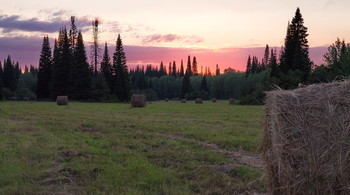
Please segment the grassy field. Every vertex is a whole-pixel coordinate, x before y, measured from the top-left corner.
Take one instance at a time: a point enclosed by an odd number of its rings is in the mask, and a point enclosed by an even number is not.
[[[261,143],[263,106],[247,106],[229,105],[227,101],[218,101],[217,103],[205,102],[202,106],[189,101],[185,105],[178,102],[153,102],[148,104],[146,108],[131,108],[129,104],[95,103],[84,103],[72,102],[67,106],[57,106],[52,102],[0,102],[0,194],[83,194],[87,193],[132,194],[238,194],[248,192],[265,193],[266,186],[265,175],[261,169],[261,162],[257,154]]]

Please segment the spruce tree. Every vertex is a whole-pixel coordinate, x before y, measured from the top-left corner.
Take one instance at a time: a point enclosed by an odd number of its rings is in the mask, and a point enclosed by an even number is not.
[[[12,63],[11,58],[12,57],[8,56],[6,62],[7,63],[4,63],[3,80],[4,87],[9,89],[13,92],[15,92],[16,88],[15,68]]]
[[[73,63],[71,68],[70,79],[70,84],[68,87],[68,93],[70,98],[74,100],[86,100],[90,98],[91,82],[89,66],[87,59],[86,52],[81,32],[79,32],[78,35],[75,49]]]
[[[109,54],[108,50],[107,43],[105,43],[105,47],[103,57],[101,64],[101,70],[100,70],[106,80],[111,91],[114,91],[113,77],[112,74],[113,71]]]
[[[2,65],[0,60],[0,102],[3,98],[2,90],[3,86],[3,70]]]
[[[114,82],[115,80],[115,88],[114,92],[120,101],[126,101],[129,99],[130,95],[130,80],[128,71],[126,63],[126,58],[125,53],[123,47],[122,40],[120,36],[120,34],[118,34],[118,36],[116,44],[116,50],[113,56],[113,69],[115,77]]]
[[[178,76],[177,75],[176,62],[174,61],[173,60],[172,72],[172,76],[174,77]]]
[[[220,75],[220,70],[217,63],[216,68],[216,76]]]
[[[307,37],[308,36],[307,31],[307,27],[304,26],[304,21],[300,12],[300,8],[297,8],[295,15],[290,24],[288,24],[287,33],[284,46],[280,59],[280,67],[283,72],[288,73],[291,69],[292,71],[299,70],[303,75],[301,79],[304,81],[306,81],[311,71],[311,65],[312,63],[309,58],[309,49]]]
[[[192,74],[194,75],[198,75],[197,64],[197,62],[196,57],[193,57],[192,70]]]
[[[183,60],[181,60],[180,72],[179,76],[182,77],[184,76],[184,71]]]
[[[77,42],[78,35],[78,31],[76,26],[75,23],[75,16],[71,16],[71,28],[69,32],[69,39],[72,51],[74,53]]]
[[[271,49],[270,58],[270,66],[271,70],[270,77],[274,77],[278,78],[279,74],[278,65],[277,63],[276,50],[275,53],[273,49]]]
[[[70,74],[72,65],[72,59],[71,48],[69,40],[66,29],[62,29],[59,34],[59,38],[56,44],[55,43],[54,56],[53,70],[52,79],[52,87],[51,96],[54,100],[57,96],[66,95],[67,95],[67,91],[69,83]]]
[[[250,54],[248,57],[246,68],[246,72],[245,77],[248,77],[252,70],[252,64]]]
[[[14,66],[15,66],[15,77],[17,82],[19,78],[21,74],[22,74],[21,69],[19,66],[19,65],[18,61]]]
[[[36,91],[37,99],[48,99],[50,94],[50,88],[52,77],[52,61],[51,50],[48,36],[44,37],[41,52],[39,63],[39,71],[37,77],[37,87]],[[28,73],[28,68],[26,65],[26,70]]]
[[[166,75],[166,71],[164,67],[163,62],[161,62],[159,70],[159,77],[161,77],[165,75]]]
[[[181,94],[180,95],[182,99],[186,97],[186,94],[190,93],[191,87],[190,75],[188,70],[187,70],[185,75],[184,76],[182,80],[181,90]]]
[[[172,63],[171,62],[169,63],[168,72],[169,70],[168,75],[171,76],[172,74]]]
[[[186,74],[189,74],[187,75],[192,76],[192,72],[191,59],[189,55],[188,58],[187,65]]]
[[[209,89],[207,83],[206,76],[204,76],[202,77],[201,86],[201,91],[204,92],[208,93],[209,91]]]
[[[262,65],[262,69],[265,70],[268,66],[269,68],[269,63],[270,51],[269,46],[267,43],[265,48],[264,55],[264,56],[261,63]]]

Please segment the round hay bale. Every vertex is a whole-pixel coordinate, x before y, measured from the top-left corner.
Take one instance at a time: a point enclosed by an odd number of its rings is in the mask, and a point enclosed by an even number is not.
[[[146,96],[143,94],[133,94],[131,98],[131,106],[134,107],[145,107],[146,105]]]
[[[169,100],[169,98],[165,98],[165,102],[168,102]]]
[[[232,105],[236,104],[236,100],[232,98],[229,99],[229,104]]]
[[[212,103],[216,103],[217,101],[217,99],[216,98],[212,98]]]
[[[350,194],[350,122],[349,118],[350,114],[350,81],[325,84],[317,84],[306,87],[288,91],[280,90],[267,92],[265,104],[265,126],[263,134],[263,141],[262,148],[268,179],[268,194]]]
[[[68,96],[57,96],[56,101],[57,105],[60,105],[58,106],[63,105],[68,105]]]
[[[202,98],[196,98],[195,101],[196,104],[203,104],[203,102]]]
[[[181,99],[181,103],[186,103],[186,99]]]

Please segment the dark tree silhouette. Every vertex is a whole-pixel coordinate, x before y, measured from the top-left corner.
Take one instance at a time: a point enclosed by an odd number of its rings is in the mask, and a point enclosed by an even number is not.
[[[220,70],[218,64],[216,66],[216,76],[220,75]]]
[[[81,32],[78,33],[78,34],[76,46],[74,56],[73,62],[71,69],[70,80],[70,84],[68,88],[68,93],[70,98],[74,100],[86,100],[90,98],[91,80],[90,76],[89,63],[88,65],[85,47],[83,42],[83,38]]]
[[[186,97],[186,94],[190,93],[191,87],[191,83],[189,71],[187,70],[185,75],[184,76],[182,80],[181,90],[181,94],[180,95],[182,99]]]
[[[207,83],[206,76],[204,76],[202,77],[201,86],[201,91],[204,92],[208,93],[209,91],[209,89]]]
[[[252,63],[250,55],[248,57],[246,68],[246,72],[245,77],[248,77],[249,75],[252,71]]]
[[[98,18],[94,18],[96,19],[92,21],[93,33],[93,43],[91,47],[93,48],[91,50],[92,54],[92,59],[93,59],[92,63],[93,65],[92,69],[95,76],[97,76],[98,72],[98,67],[97,69],[100,52],[100,49],[98,39],[98,28],[99,22]]]
[[[187,75],[192,76],[192,72],[191,59],[189,55],[188,58],[187,65],[186,74],[189,74]]]
[[[15,72],[15,68],[13,64],[12,63],[11,58],[12,57],[8,56],[6,62],[4,63],[3,78],[4,87],[10,89],[13,93],[16,89],[16,84]]]
[[[77,28],[75,24],[75,16],[71,16],[71,28],[69,32],[69,39],[72,51],[74,53],[77,41],[78,36],[78,32]]]
[[[130,82],[129,75],[126,63],[126,58],[120,34],[118,34],[118,36],[116,44],[116,50],[113,56],[113,71],[115,84],[115,88],[114,92],[120,101],[126,101],[129,99],[130,95]]]
[[[113,75],[112,74],[113,71],[109,54],[108,50],[107,43],[105,43],[105,47],[103,57],[101,64],[101,70],[100,70],[106,80],[111,91],[114,91]]]
[[[194,75],[198,75],[197,64],[197,62],[196,57],[193,57],[192,70],[192,74]]]
[[[67,89],[68,89],[70,73],[72,65],[72,56],[70,48],[70,44],[66,29],[64,29],[60,31],[59,36],[57,43],[55,41],[54,55],[53,62],[52,86],[51,96],[54,100],[57,96],[66,95],[67,95]]]
[[[182,77],[184,76],[184,71],[183,60],[181,60],[180,72],[179,76]]]
[[[39,71],[37,77],[37,87],[36,91],[37,99],[41,100],[42,99],[48,99],[50,95],[50,88],[52,77],[52,58],[50,45],[48,36],[46,36],[45,38],[44,36],[41,52],[39,63]],[[25,72],[28,72],[28,68],[29,67],[25,66]]]
[[[159,77],[161,77],[165,75],[166,75],[166,71],[164,66],[163,63],[164,62],[161,62],[159,70]]]
[[[307,27],[304,26],[304,21],[300,12],[300,8],[297,8],[295,15],[290,24],[288,24],[287,33],[284,46],[284,50],[282,52],[280,59],[280,67],[283,72],[286,73],[291,70],[295,71],[296,70],[300,71],[303,75],[301,79],[304,81],[306,81],[311,71],[311,65],[312,63],[309,58],[309,49],[307,37],[308,36],[307,31]]]
[[[176,63],[177,62],[173,61],[172,72],[172,76],[175,77],[177,76],[177,72]]]

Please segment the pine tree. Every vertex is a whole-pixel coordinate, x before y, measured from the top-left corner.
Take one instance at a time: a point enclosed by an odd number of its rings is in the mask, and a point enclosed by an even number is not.
[[[279,74],[278,66],[277,61],[276,54],[276,50],[275,53],[273,49],[271,49],[270,59],[270,63],[271,71],[270,77],[274,77],[278,78]]]
[[[201,91],[204,92],[208,93],[209,91],[209,89],[207,83],[206,76],[204,76],[202,77],[201,86]]]
[[[27,65],[25,65],[25,68],[24,73],[29,73],[29,70]]]
[[[111,91],[114,91],[113,77],[112,73],[113,71],[109,54],[108,49],[107,43],[105,43],[105,47],[103,57],[101,64],[101,70],[100,70],[106,80]]]
[[[186,73],[187,74],[190,76],[192,76],[192,69],[190,56],[188,56],[187,66]]]
[[[245,77],[248,77],[249,75],[252,71],[252,64],[250,54],[248,57],[246,68],[246,73]]]
[[[173,60],[172,72],[172,76],[174,77],[178,76],[177,75],[176,62],[174,61]]]
[[[180,72],[179,76],[182,77],[184,76],[184,71],[183,60],[181,60]]]
[[[39,70],[37,78],[37,87],[36,91],[37,99],[45,99],[49,98],[50,92],[50,88],[52,77],[52,61],[51,50],[48,36],[44,37],[41,52],[39,63]],[[29,67],[25,66],[26,72],[28,72],[28,68]]]
[[[308,36],[307,31],[307,27],[304,26],[304,21],[300,12],[300,8],[297,8],[295,15],[290,24],[288,24],[287,33],[284,46],[280,59],[280,67],[283,72],[286,73],[291,70],[297,70],[302,72],[303,76],[302,81],[306,81],[311,71],[311,65],[312,63],[309,58],[309,49],[307,37]]]
[[[91,51],[93,53],[91,53],[93,61],[92,63],[93,65],[93,72],[96,77],[98,73],[97,67],[100,54],[100,49],[98,39],[98,28],[99,22],[98,18],[94,18],[96,19],[92,21],[93,33],[93,43]]]
[[[17,61],[15,65],[14,64],[15,68],[15,77],[17,82],[22,72],[21,71],[21,67],[20,69],[19,64]]]
[[[265,70],[268,66],[269,68],[269,63],[270,51],[269,46],[270,45],[266,44],[264,55],[264,56],[262,60],[262,64],[261,62],[262,66],[262,69]]]
[[[172,74],[172,66],[171,62],[169,63],[168,72],[169,70],[168,75],[171,76]]]
[[[220,75],[220,70],[217,63],[216,68],[216,76]]]
[[[87,59],[85,47],[83,42],[83,38],[81,32],[78,32],[77,42],[76,45],[74,55],[73,63],[71,68],[70,79],[70,84],[68,87],[68,93],[70,98],[74,100],[86,100],[90,98],[91,82],[89,66]]]
[[[70,75],[72,64],[72,59],[71,48],[69,40],[66,29],[64,29],[60,31],[59,36],[57,43],[55,42],[54,54],[54,58],[52,80],[52,85],[51,96],[54,100],[57,96],[66,95],[67,95],[67,90],[70,83],[69,82]]]
[[[126,63],[126,58],[120,34],[118,34],[118,36],[116,44],[116,50],[113,56],[113,68],[115,80],[115,88],[114,92],[117,96],[120,101],[125,101],[129,99],[130,95],[130,82],[129,75]]]
[[[7,63],[4,63],[3,80],[4,87],[10,89],[13,93],[16,89],[16,82],[15,73],[15,69],[11,61],[11,57],[9,56],[8,55],[6,62]]]
[[[197,62],[196,57],[193,57],[192,70],[192,74],[194,75],[198,75],[197,64]]]
[[[2,65],[0,60],[0,102],[3,98],[2,90],[3,86],[3,70]]]
[[[185,75],[184,76],[182,80],[181,90],[181,94],[180,95],[183,100],[186,96],[186,94],[190,93],[191,87],[190,75],[188,70],[187,70]]]
[[[166,75],[166,71],[164,67],[163,62],[161,62],[159,70],[159,77],[161,77],[165,75]]]

